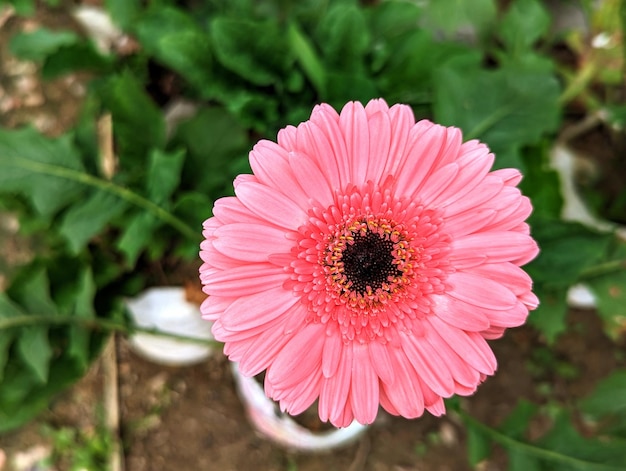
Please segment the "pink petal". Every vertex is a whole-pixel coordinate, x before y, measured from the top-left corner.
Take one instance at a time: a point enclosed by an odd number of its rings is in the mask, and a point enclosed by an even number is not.
[[[300,185],[311,199],[318,201],[323,205],[328,205],[332,203],[334,196],[334,190],[329,182],[326,178],[324,173],[316,164],[314,160],[305,155],[295,152],[290,154],[289,164],[296,178]]]
[[[349,181],[357,184],[366,181],[367,171],[367,165],[370,158],[369,143],[370,139],[369,134],[368,122],[364,107],[360,102],[349,102],[343,108],[340,114],[339,124],[343,132],[346,145],[350,168]]]
[[[464,331],[451,326],[435,316],[429,316],[425,321],[430,323],[432,328],[436,329],[441,336],[452,349],[471,366],[480,372],[487,375],[492,375],[495,371],[497,366],[497,362],[493,353],[484,339],[477,333]]]
[[[443,360],[424,338],[406,334],[401,331],[400,336],[403,349],[410,361],[422,380],[437,394],[445,397],[449,397],[453,394],[454,388],[454,382],[450,373]]]
[[[410,107],[405,105],[393,105],[389,111],[389,117],[391,128],[391,132],[390,147],[386,164],[383,171],[380,176],[381,182],[389,175],[398,175],[398,169],[405,165],[406,159],[403,157],[408,153],[407,144],[413,128],[415,125],[415,119],[412,111]]]
[[[272,364],[267,371],[266,379],[275,389],[282,390],[294,387],[305,378],[314,374],[317,369],[321,370],[321,363],[322,351],[324,343],[324,326],[320,324],[309,324],[304,328],[295,334],[279,353]]]
[[[292,306],[299,300],[291,293],[286,291],[281,287],[248,296],[245,296],[236,298],[223,314],[221,320],[226,329],[234,331],[242,331],[253,328],[271,321],[281,316]]]
[[[328,168],[336,168],[339,176],[339,189],[344,187],[350,182],[350,160],[342,131],[338,123],[337,114],[330,106],[321,108],[318,113],[312,114],[311,119],[311,123],[317,126],[321,134],[325,136],[332,150],[329,154],[321,156],[318,158],[332,159],[332,164]],[[316,139],[318,138],[316,131]]]
[[[494,209],[485,209],[473,212],[475,211],[467,211],[451,218],[447,218],[445,222],[445,231],[453,237],[458,237],[477,232],[489,224],[496,217],[497,213]]]
[[[389,107],[385,100],[381,98],[378,99],[373,99],[368,102],[365,107],[365,111],[369,119],[376,114],[389,114]]]
[[[342,186],[338,163],[335,157],[333,148],[326,133],[316,124],[312,122],[307,122],[299,125],[297,129],[297,151],[311,159],[316,166],[323,171],[323,177],[330,188],[332,202],[332,195],[335,190],[339,190]],[[315,193],[316,186],[309,183],[306,186],[309,195],[314,196],[316,200],[326,200]],[[322,187],[323,192],[326,187]]]
[[[342,350],[339,365],[335,375],[323,381],[319,402],[319,413],[321,420],[326,421],[330,420],[334,425],[343,424],[344,420],[346,405],[349,399],[353,362],[353,349],[346,345]]]
[[[406,356],[400,349],[392,348],[389,352],[394,369],[394,376],[397,378],[393,385],[383,383],[382,388],[386,396],[393,406],[393,409],[406,418],[415,418],[421,416],[424,411],[424,399],[418,375]],[[381,394],[381,399],[383,398],[383,394]]]
[[[532,289],[532,280],[528,274],[522,269],[513,263],[508,262],[504,263],[488,263],[475,268],[470,271],[476,274],[488,278],[505,286],[511,290],[514,294],[518,296],[528,292]]]
[[[263,262],[267,261],[270,255],[276,253],[285,253],[289,252],[293,243],[286,238],[285,231],[280,229],[265,225],[245,223],[233,223],[217,228],[214,234],[213,247],[221,253],[235,259],[251,262]]]
[[[533,254],[536,248],[536,244],[530,236],[511,231],[494,231],[492,232],[481,232],[454,239],[451,245],[452,251],[450,257],[452,261],[462,260],[466,258],[474,258],[477,254],[486,255],[489,263],[496,263],[513,261],[525,254]]]
[[[288,276],[285,272],[283,268],[267,264],[252,264],[248,265],[238,266],[223,270],[216,270],[200,277],[205,287],[205,292],[210,295],[231,296],[244,296],[273,288],[280,287]]]
[[[391,385],[395,382],[394,367],[389,352],[389,346],[373,340],[369,345],[370,360],[376,373],[383,383]]]
[[[212,218],[216,223],[212,229],[214,230],[223,225],[234,223],[263,223],[264,221],[245,207],[239,199],[235,197],[224,197],[219,199],[215,202],[213,210],[214,218]],[[209,237],[206,233],[204,237]]]
[[[482,310],[476,306],[447,295],[436,295],[431,297],[433,304],[433,312],[440,318],[449,324],[460,329],[471,331],[481,331],[487,329],[490,324],[489,320]]]
[[[351,385],[351,399],[352,409],[355,419],[362,424],[371,424],[376,417],[379,404],[379,382],[378,377],[370,361],[369,349],[367,345],[354,343],[353,346],[354,359]]]
[[[336,374],[341,358],[343,347],[343,342],[337,328],[337,335],[326,335],[322,357],[322,369],[323,375],[327,378],[329,378]]]
[[[236,189],[236,194],[242,204],[259,217],[279,227],[295,230],[307,220],[307,213],[303,210],[291,200],[280,193],[262,184],[249,182],[239,185]]]
[[[501,192],[504,185],[501,179],[494,177],[490,174],[477,186],[467,193],[461,198],[445,206],[445,217],[452,217],[465,211],[469,210],[488,209],[482,207],[494,198]]]
[[[447,281],[453,288],[447,291],[447,295],[475,306],[489,309],[500,310],[505,310],[514,307],[517,302],[516,296],[507,288],[501,284],[486,278],[467,272],[458,271],[449,275]]]
[[[363,181],[372,181],[379,185],[385,177],[384,169],[390,156],[391,136],[391,125],[388,113],[378,112],[370,116],[368,121],[369,131],[369,160],[367,168],[367,173]]]

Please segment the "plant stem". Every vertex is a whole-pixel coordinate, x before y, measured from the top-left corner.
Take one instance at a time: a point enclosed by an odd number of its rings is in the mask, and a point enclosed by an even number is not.
[[[594,265],[583,270],[580,274],[579,278],[582,280],[587,280],[601,276],[621,271],[626,270],[626,259],[619,259],[615,260],[612,260]]]
[[[623,470],[623,467],[614,466],[600,463],[596,463],[566,455],[514,439],[496,430],[481,422],[462,410],[457,410],[458,413],[467,424],[478,429],[492,440],[508,449],[517,449],[528,455],[530,455],[543,460],[561,464],[573,469],[601,471],[616,471]]]
[[[103,190],[116,195],[121,198],[139,207],[144,209],[171,226],[187,237],[192,240],[200,238],[200,230],[196,230],[177,217],[151,201],[128,189],[115,184],[111,182],[83,172],[69,168],[41,162],[37,162],[25,159],[21,159],[13,165],[18,165],[25,169],[74,181]]]
[[[196,343],[211,346],[222,346],[218,341],[167,332],[151,327],[143,327],[136,325],[131,325],[112,320],[97,317],[87,318],[78,316],[58,315],[23,315],[4,318],[0,318],[0,331],[12,328],[43,324],[52,325],[76,325],[87,329],[111,332],[119,332],[128,335],[139,333],[149,334],[181,341]]]

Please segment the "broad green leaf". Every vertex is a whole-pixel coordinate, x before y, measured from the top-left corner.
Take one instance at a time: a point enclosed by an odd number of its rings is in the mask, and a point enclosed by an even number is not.
[[[86,199],[71,206],[62,218],[60,229],[60,233],[67,238],[72,253],[77,254],[84,248],[91,238],[102,231],[110,221],[124,211],[128,206],[128,202],[104,190],[97,190]]]
[[[474,467],[480,462],[489,457],[491,450],[491,441],[488,435],[479,429],[470,424],[466,424],[467,440],[467,447],[468,459],[471,466]]]
[[[65,175],[69,172],[81,172],[83,168],[80,158],[70,141],[70,136],[65,136],[59,139],[47,139],[33,129],[27,129],[12,131],[0,129],[0,192],[9,192],[20,193],[32,199],[33,204],[39,213],[45,216],[49,216],[57,212],[60,208],[77,199],[82,187],[77,181],[70,181]]]
[[[79,283],[76,290],[74,305],[71,314],[77,317],[88,319],[96,317],[96,313],[93,305],[96,288],[90,268],[85,268],[80,275]],[[90,330],[85,327],[79,326],[71,326],[69,333],[69,344],[67,348],[68,355],[75,359],[80,364],[82,368],[87,369],[90,358],[90,340],[91,334]]]
[[[148,197],[157,204],[161,204],[165,203],[179,185],[183,165],[185,160],[186,154],[184,150],[168,153],[158,150],[154,150],[150,155],[148,164],[146,180]]]
[[[113,21],[122,28],[126,30],[130,29],[133,25],[139,14],[142,2],[139,0],[105,0],[106,11],[109,13]]]
[[[530,312],[528,322],[542,333],[545,337],[548,343],[551,344],[556,340],[557,336],[566,330],[566,316],[569,309],[566,300],[566,288],[556,289],[546,289],[539,285],[535,285],[535,293],[538,297],[540,301],[538,308]]]
[[[17,346],[19,354],[26,365],[31,368],[40,382],[45,383],[48,379],[50,361],[52,357],[52,349],[48,337],[48,326],[38,326],[36,327],[27,327],[22,329],[17,340]]]
[[[522,398],[517,404],[500,426],[499,430],[508,436],[517,440],[523,440],[530,420],[537,413],[539,409],[537,405]]]
[[[507,467],[508,471],[541,471],[545,470],[538,459],[520,448],[511,448],[507,449],[507,454],[509,466]]]
[[[487,33],[496,21],[496,2],[492,0],[438,0],[427,2],[425,8],[424,15],[427,19],[424,23],[429,29],[435,32],[443,31],[449,37],[463,33],[471,36],[476,35],[480,37]]]
[[[524,177],[520,186],[524,194],[531,198],[533,205],[533,211],[530,222],[532,229],[536,225],[543,224],[545,220],[556,219],[560,218],[563,205],[563,196],[561,192],[561,188],[559,175],[550,165],[547,145],[527,147],[523,153],[523,161]]]
[[[208,33],[202,30],[192,17],[186,14],[182,10],[165,7],[163,8],[154,8],[148,13],[140,16],[137,24],[133,25],[142,46],[160,62],[178,72],[193,85],[200,90],[211,85],[212,75],[212,52]],[[121,0],[115,1],[123,4]]]
[[[99,91],[105,105],[112,113],[114,131],[119,148],[122,169],[126,164],[136,171],[138,171],[145,166],[145,156],[150,149],[163,147],[166,141],[165,124],[161,111],[145,91],[143,86],[129,70],[118,75],[109,77]]]
[[[533,235],[537,241],[541,250],[540,255],[525,268],[536,283],[540,283],[547,288],[566,288],[577,282],[583,270],[587,269],[603,260],[612,239],[612,235],[598,233],[578,223],[555,220],[536,219],[533,228]]]
[[[536,143],[543,134],[555,131],[559,121],[559,85],[553,74],[545,70],[530,70],[513,66],[496,70],[482,70],[476,57],[467,56],[451,60],[436,71],[434,83],[435,91],[434,113],[436,121],[442,124],[460,127],[464,132],[465,139],[478,138],[487,143],[495,153],[511,147]]]
[[[94,73],[104,73],[112,70],[115,60],[114,56],[107,56],[100,53],[92,42],[84,40],[60,47],[45,58],[42,68],[42,77],[48,80],[54,79],[65,74],[81,71],[86,71]]]
[[[246,19],[238,19],[226,17],[218,17],[211,21],[210,29],[213,47],[217,58],[223,66],[243,78],[256,85],[263,86],[277,85],[293,60],[293,56],[286,40],[286,31],[281,30],[276,22],[272,20],[262,21],[254,21]]]
[[[610,376],[604,379],[597,384],[593,392],[581,402],[581,406],[584,412],[600,418],[605,415],[622,413],[626,412],[626,370],[623,369],[612,372]]]
[[[388,40],[382,47],[387,51],[386,57],[381,51],[378,56],[380,72],[376,77],[377,85],[380,89],[382,94],[391,102],[395,102],[416,104],[429,103],[433,102],[433,75],[439,66],[452,58],[471,54],[466,46],[455,43],[434,41],[430,33],[423,30],[415,29],[400,36]]]
[[[154,237],[154,231],[159,227],[160,223],[152,214],[145,212],[140,212],[133,215],[131,220],[124,225],[122,233],[116,244],[117,248],[125,255],[129,266],[133,267],[142,251],[143,251]]]
[[[189,150],[189,155],[184,164],[182,180],[196,191],[205,192],[210,195],[217,196],[213,192],[218,188],[222,188],[227,182],[230,186],[234,176],[227,172],[228,164],[236,158],[246,158],[249,150],[247,134],[238,121],[229,113],[220,107],[202,108],[193,118],[180,124],[173,139],[174,145],[182,145]]]
[[[322,51],[324,63],[334,70],[354,74],[361,71],[364,65],[363,60],[370,42],[368,30],[363,10],[353,5],[337,3],[331,7],[319,26],[317,33],[318,43]]]
[[[51,315],[58,314],[58,309],[51,296],[50,289],[50,283],[48,275],[44,268],[35,265],[31,267],[26,267],[13,282],[9,289],[9,294],[28,314],[41,315]]]
[[[9,319],[13,317],[24,315],[23,311],[12,301],[7,297],[5,293],[0,292],[0,385],[3,378],[4,369],[7,362],[9,360],[10,348],[16,335],[15,330],[4,328],[1,323],[5,319]]]
[[[571,459],[578,460],[581,464],[575,467],[573,465],[567,466],[563,463],[549,463],[554,466],[550,468],[555,470],[593,469],[621,469],[626,461],[626,449],[623,440],[612,439],[608,437],[596,438],[583,438],[573,426],[571,419],[564,411],[556,416],[554,427],[536,443],[556,454],[561,454]],[[611,465],[613,468],[594,467],[597,465]]]
[[[547,33],[550,26],[551,19],[549,14],[539,0],[515,0],[510,6],[501,22],[499,22],[497,31],[505,46],[509,53],[515,56],[519,56],[532,47],[534,43]]]
[[[20,32],[11,37],[10,44],[10,52],[20,59],[35,61],[40,61],[61,47],[73,44],[79,41],[79,37],[73,32],[65,30],[59,31],[53,31],[46,28],[41,28],[31,32]]]

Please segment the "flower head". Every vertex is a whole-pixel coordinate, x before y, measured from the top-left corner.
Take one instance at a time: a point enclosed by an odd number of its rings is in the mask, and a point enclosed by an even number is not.
[[[382,100],[372,100],[365,106],[351,101],[338,113],[327,104],[316,106],[309,121],[280,130],[276,143],[262,139],[249,154],[253,175],[240,175],[234,182],[236,196],[217,200],[212,217],[204,223],[200,276],[207,297],[201,308],[204,318],[214,321],[213,334],[244,375],[254,375],[266,370],[264,390],[288,412],[296,415],[318,400],[320,418],[337,426],[374,422],[379,404],[391,413],[413,419],[427,410],[436,416],[445,413],[443,397],[472,394],[480,382],[496,371],[496,360],[486,340],[500,337],[506,328],[521,325],[538,303],[529,276],[519,267],[533,259],[539,251],[525,221],[532,209],[530,202],[516,187],[522,177],[516,169],[490,171],[494,158],[485,145],[475,140],[463,143],[460,130],[415,120],[410,107],[401,104],[390,107]]]

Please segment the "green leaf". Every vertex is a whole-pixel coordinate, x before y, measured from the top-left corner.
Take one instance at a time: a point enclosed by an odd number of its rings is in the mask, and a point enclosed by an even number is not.
[[[537,414],[539,407],[535,404],[523,399],[521,399],[500,426],[498,429],[508,436],[517,440],[523,440],[529,423],[533,416]]]
[[[95,235],[102,231],[111,220],[123,212],[128,207],[128,203],[117,196],[102,190],[97,190],[85,200],[71,206],[62,218],[60,229],[60,233],[68,240],[72,253],[78,254]]]
[[[101,54],[91,42],[85,40],[60,47],[45,58],[42,68],[42,77],[47,80],[53,79],[66,74],[78,71],[86,71],[99,74],[111,71],[115,61],[114,57]]]
[[[21,59],[35,61],[41,61],[49,55],[57,50],[61,47],[73,44],[80,40],[78,36],[73,32],[69,31],[53,31],[46,28],[41,28],[31,32],[21,32],[16,34],[11,38],[9,47],[12,54]]]
[[[517,448],[509,448],[507,451],[509,467],[508,465],[508,471],[543,471],[545,468],[541,465],[539,460],[525,451]]]
[[[180,182],[182,168],[185,160],[186,154],[184,150],[168,153],[158,150],[154,150],[150,155],[148,165],[146,180],[148,197],[157,204],[161,204],[167,201],[178,186]]]
[[[139,15],[142,1],[138,0],[105,0],[106,11],[109,13],[112,19],[117,25],[126,30],[130,29]]]
[[[134,27],[140,42],[147,52],[155,56],[158,61],[178,72],[193,85],[200,90],[210,86],[212,81],[212,52],[208,33],[201,30],[196,22],[188,15],[177,9],[166,7],[162,8],[153,8],[149,13],[142,15]]]
[[[4,375],[4,369],[9,359],[10,349],[16,335],[15,331],[6,329],[0,328],[0,384]],[[18,316],[24,315],[23,311],[7,297],[5,293],[0,292],[0,320]]]
[[[76,289],[74,302],[71,314],[80,318],[90,319],[96,317],[96,313],[94,307],[94,300],[96,288],[90,268],[85,268],[80,275],[79,283]],[[80,364],[81,368],[87,369],[90,358],[90,339],[91,335],[88,329],[78,326],[71,326],[69,334],[69,344],[67,350],[68,355],[76,360]]]
[[[525,268],[536,283],[540,283],[549,288],[566,288],[577,282],[583,271],[603,260],[612,239],[612,235],[598,233],[578,223],[555,220],[538,220],[533,224],[533,235],[537,241],[541,250],[539,256]]]
[[[303,33],[296,23],[293,22],[289,24],[287,33],[289,43],[291,46],[292,53],[306,74],[306,75],[315,88],[319,96],[322,98],[326,96],[326,70],[313,46],[307,37]]]
[[[18,351],[22,359],[27,366],[31,368],[40,382],[44,383],[48,380],[49,368],[49,364],[52,357],[52,351],[48,337],[48,327],[46,326],[23,328],[17,341]]]
[[[528,322],[545,336],[547,342],[551,344],[556,340],[557,336],[566,330],[566,316],[569,309],[566,300],[566,289],[546,289],[539,285],[535,285],[535,292],[540,301],[538,308],[530,312]]]
[[[210,29],[213,47],[217,58],[222,65],[226,68],[252,83],[261,86],[277,85],[285,72],[293,61],[293,57],[286,41],[286,35],[274,21],[254,21],[246,19],[238,19],[226,17],[216,17],[211,22]]]
[[[550,26],[551,19],[549,14],[539,0],[515,0],[508,9],[503,19],[499,22],[497,32],[509,53],[515,56],[519,56],[532,47],[534,43],[546,34]]]
[[[0,129],[0,192],[22,193],[32,199],[33,204],[38,212],[45,216],[50,216],[64,206],[78,198],[82,187],[77,181],[69,181],[57,174],[56,169],[70,169],[80,173],[83,169],[79,156],[73,147],[69,136],[65,136],[59,139],[47,139],[33,129],[26,129],[13,131]]]
[[[556,130],[559,120],[559,85],[552,72],[544,70],[535,70],[512,66],[496,70],[481,70],[477,55],[453,59],[436,71],[434,83],[435,89],[434,115],[437,122],[447,125],[453,125],[463,129],[465,139],[479,138],[490,146],[495,153],[512,147],[536,143],[542,135]]]
[[[370,38],[363,10],[354,5],[337,3],[331,7],[319,26],[317,33],[318,42],[323,53],[323,61],[333,70],[352,73],[359,72],[363,69],[364,64],[363,60],[370,43]]]
[[[134,215],[131,220],[124,225],[123,231],[121,236],[117,241],[116,246],[125,256],[129,266],[133,267],[137,259],[141,253],[146,247],[154,236],[154,231],[159,227],[160,223],[152,214],[145,212],[141,212]]]
[[[467,34],[477,34],[479,37],[488,32],[495,22],[497,12],[495,0],[438,0],[429,2],[426,5],[424,15],[427,19],[423,22],[431,31],[438,32],[443,31],[449,38],[460,32]]]
[[[533,213],[531,217],[531,227],[535,227],[535,221],[539,224],[543,224],[543,220],[556,220],[560,218],[563,205],[563,196],[561,192],[560,176],[550,165],[549,149],[547,145],[528,147],[523,153],[523,160],[524,178],[521,183],[520,187],[525,194],[531,198],[533,205]]]
[[[105,105],[112,113],[114,131],[119,148],[119,152],[122,166],[126,163],[131,164],[128,160],[132,160],[136,170],[140,170],[145,165],[143,160],[148,151],[154,148],[163,148],[166,140],[165,122],[161,111],[145,91],[143,86],[129,70],[118,75],[108,78],[99,91]]]
[[[58,309],[50,294],[50,282],[46,270],[38,265],[31,267],[27,267],[21,272],[20,277],[16,279],[9,289],[10,296],[30,314],[47,315],[58,314]]]
[[[223,196],[215,194],[217,190],[221,191],[227,181],[230,187],[233,176],[228,170],[229,163],[237,159],[245,159],[249,150],[247,133],[232,115],[220,107],[201,108],[194,117],[180,124],[173,139],[173,144],[185,146],[189,151],[189,155],[184,164],[182,180],[196,191],[205,192],[210,196]]]
[[[467,441],[468,459],[471,466],[474,467],[479,463],[490,456],[491,452],[491,441],[488,435],[478,428],[474,427],[470,424],[467,424],[466,428],[467,436]]]
[[[610,376],[604,379],[597,384],[593,392],[580,403],[583,411],[589,414],[599,417],[612,414],[617,414],[626,412],[626,370],[621,370],[613,371]]]

